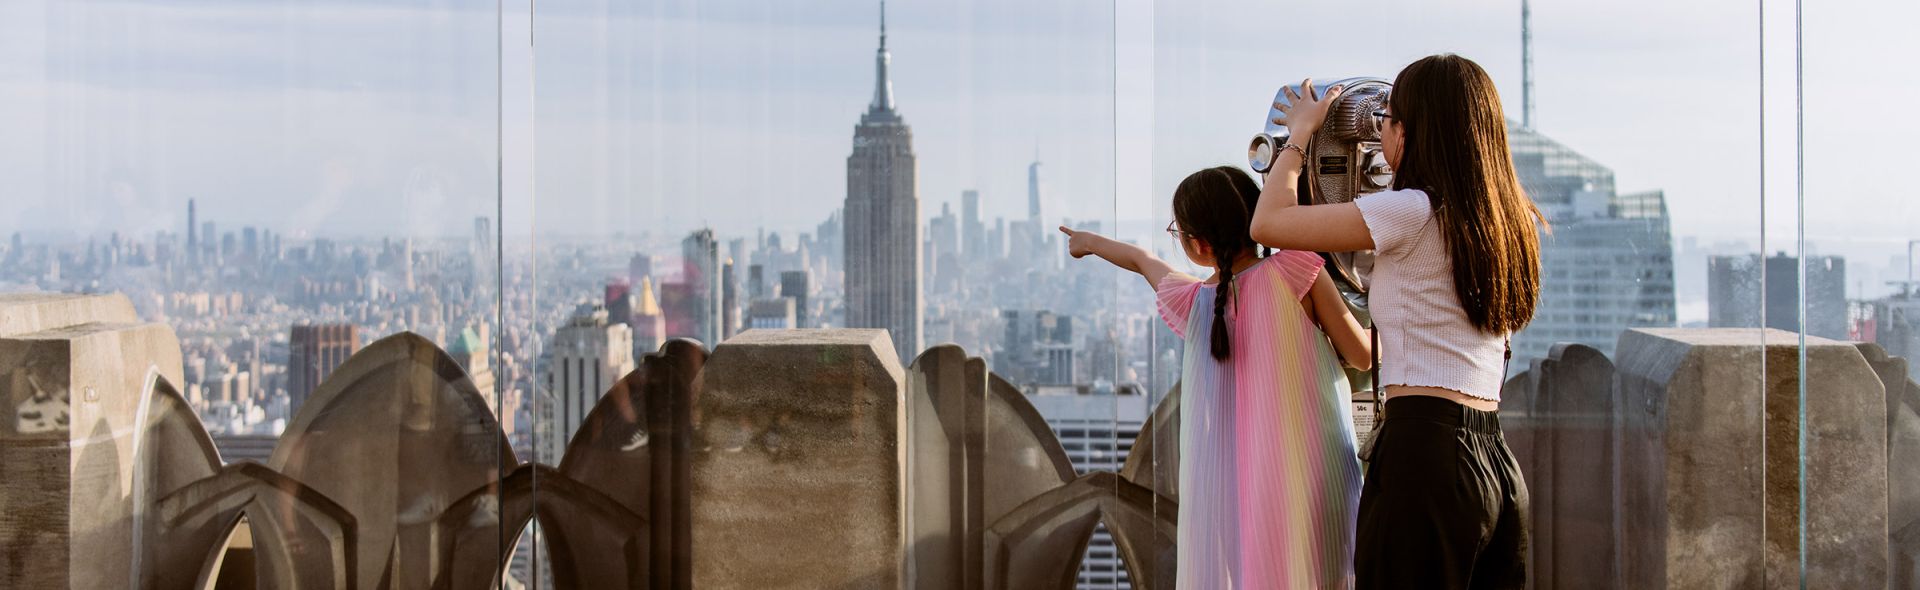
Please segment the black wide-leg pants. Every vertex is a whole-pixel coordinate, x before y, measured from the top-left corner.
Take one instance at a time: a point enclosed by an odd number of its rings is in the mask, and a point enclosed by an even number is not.
[[[1356,585],[1359,590],[1390,589],[1519,589],[1526,585],[1529,553],[1529,497],[1522,475],[1501,433],[1497,413],[1472,409],[1447,399],[1427,396],[1401,396],[1389,400],[1366,474],[1358,514],[1355,560]]]

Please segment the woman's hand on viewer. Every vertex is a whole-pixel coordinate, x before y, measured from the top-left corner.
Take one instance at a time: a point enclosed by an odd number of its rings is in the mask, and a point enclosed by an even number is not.
[[[1344,87],[1337,85],[1329,88],[1325,95],[1319,95],[1315,89],[1311,78],[1307,78],[1300,85],[1306,95],[1303,96],[1291,86],[1285,87],[1283,91],[1289,99],[1291,104],[1277,102],[1272,106],[1283,114],[1279,117],[1273,118],[1273,123],[1287,126],[1290,137],[1302,142],[1309,140],[1322,124],[1333,104],[1344,91]]]

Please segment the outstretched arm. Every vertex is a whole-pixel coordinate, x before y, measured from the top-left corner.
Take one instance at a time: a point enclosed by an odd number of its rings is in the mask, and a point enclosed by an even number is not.
[[[1352,314],[1345,301],[1333,284],[1327,273],[1323,272],[1316,277],[1307,297],[1312,303],[1310,308],[1315,320],[1330,339],[1335,350],[1347,365],[1362,370],[1370,370],[1372,362],[1372,345],[1369,335]]]
[[[1090,231],[1076,231],[1060,225],[1059,231],[1068,236],[1068,246],[1070,255],[1077,259],[1091,254],[1103,259],[1123,269],[1140,275],[1148,282],[1150,287],[1157,288],[1162,279],[1173,271],[1170,265],[1154,256],[1147,250],[1139,246],[1114,240]]]

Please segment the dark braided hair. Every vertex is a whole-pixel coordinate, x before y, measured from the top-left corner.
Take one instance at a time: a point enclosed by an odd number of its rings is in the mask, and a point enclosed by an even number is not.
[[[1220,278],[1215,295],[1210,347],[1211,356],[1218,361],[1224,361],[1231,356],[1231,344],[1226,317],[1226,305],[1235,292],[1233,265],[1243,252],[1253,251],[1258,247],[1249,234],[1252,214],[1258,198],[1258,188],[1251,177],[1236,167],[1220,166],[1195,172],[1184,179],[1175,189],[1173,203],[1175,221],[1188,239],[1204,241],[1212,248]]]
[[[1251,213],[1256,210],[1261,190],[1260,186],[1253,177],[1238,168],[1230,166],[1221,166],[1213,169],[1221,170],[1227,173],[1246,208],[1249,213],[1249,226],[1251,218]],[[1259,244],[1260,256],[1264,258],[1272,255],[1272,248]],[[1302,175],[1303,183],[1306,176]]]

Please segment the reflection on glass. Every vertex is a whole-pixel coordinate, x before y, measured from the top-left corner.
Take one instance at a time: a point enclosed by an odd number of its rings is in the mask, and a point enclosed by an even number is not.
[[[1684,586],[1697,579],[1907,588],[1920,578],[1920,413],[1916,206],[1859,169],[1860,139],[1913,136],[1912,115],[1853,116],[1863,79],[1885,105],[1920,97],[1882,62],[1915,53],[1903,4],[1863,0],[1807,7],[1801,46],[1772,17],[1758,39],[1752,2],[1496,5],[1391,1],[1370,10],[1367,31],[1301,26],[1278,44],[1269,23],[1350,20],[1347,7],[1250,8],[1209,0],[1077,5],[990,0],[905,4],[569,0],[497,6],[211,1],[184,4],[27,0],[0,4],[0,310],[0,516],[0,578],[25,588],[191,585],[201,570],[270,588],[289,579],[559,587],[597,575],[694,584],[694,458],[726,453],[804,462],[809,413],[748,409],[696,432],[709,382],[743,383],[841,411],[900,412],[904,480],[845,471],[847,481],[903,490],[891,518],[952,522],[958,535],[912,554],[986,586],[997,571],[1047,572],[1050,587],[1145,588],[1173,579],[1180,347],[1134,280],[1092,265],[1068,265],[1056,225],[1100,231],[1180,259],[1160,233],[1174,182],[1196,168],[1273,159],[1277,146],[1254,125],[1284,71],[1391,74],[1413,55],[1454,50],[1489,65],[1519,110],[1508,128],[1517,170],[1547,219],[1540,312],[1515,343],[1505,423],[1536,494],[1536,587],[1616,576],[1632,585]],[[840,328],[883,329],[904,392],[892,410],[824,395],[795,371],[726,376],[724,355],[827,343]],[[1361,137],[1345,171],[1356,194],[1388,185],[1393,173]],[[1803,201],[1755,157],[1764,119],[1770,167],[1805,178]],[[992,565],[988,545],[1034,547],[1035,561]],[[1805,117],[1805,152],[1777,143],[1797,107]],[[1658,90],[1678,87],[1715,105],[1710,115]],[[741,501],[827,511],[773,492]],[[1674,554],[1708,564],[1691,573],[1655,567]],[[1913,147],[1880,140],[1878,160],[1900,161]],[[739,339],[758,330],[794,339],[781,345]],[[1804,84],[1787,75],[1795,51],[1805,52]],[[1358,104],[1344,122],[1363,129],[1372,110]],[[850,362],[830,355],[804,359],[828,370]]]

